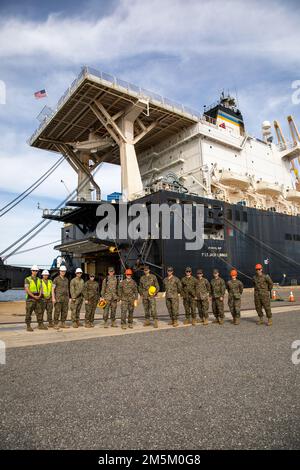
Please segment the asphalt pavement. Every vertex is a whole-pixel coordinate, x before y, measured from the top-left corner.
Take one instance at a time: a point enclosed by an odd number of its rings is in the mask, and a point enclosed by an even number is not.
[[[224,326],[213,325],[160,330],[155,333],[149,332],[134,335],[114,336],[8,349],[6,365],[0,365],[0,410],[1,414],[0,445],[1,449],[300,449],[300,366],[292,363],[292,342],[300,338],[300,313],[291,311],[274,315],[274,326],[255,326],[255,317],[245,318],[237,328],[228,321]]]

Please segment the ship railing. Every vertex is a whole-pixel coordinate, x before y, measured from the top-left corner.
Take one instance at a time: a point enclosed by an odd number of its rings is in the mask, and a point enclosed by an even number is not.
[[[102,72],[92,67],[84,66],[76,79],[72,83],[59,100],[55,108],[52,112],[46,115],[39,126],[29,140],[27,141],[30,146],[37,136],[63,105],[74,91],[89,74],[97,77],[102,81],[107,82],[117,88],[125,90],[128,93],[139,98],[146,99],[153,103],[153,104],[160,105],[173,111],[178,113],[178,112],[189,116],[196,120],[200,120],[202,116],[202,113],[189,107],[164,97],[163,96],[125,81],[105,72]]]
[[[288,149],[292,149],[298,146],[298,142],[294,142],[288,141],[284,143],[280,143],[276,144],[277,149],[280,151],[286,150]]]

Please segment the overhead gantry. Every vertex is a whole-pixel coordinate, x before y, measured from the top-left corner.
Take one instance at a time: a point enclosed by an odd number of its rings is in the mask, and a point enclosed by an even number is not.
[[[100,189],[93,177],[93,172],[100,163],[104,162],[121,165],[121,188],[123,200],[132,200],[143,194],[143,186],[138,161],[137,154],[170,137],[176,135],[185,128],[198,122],[200,115],[189,108],[112,76],[95,70],[85,66],[78,77],[58,102],[56,109],[46,116],[29,141],[32,146],[50,151],[62,153],[78,175],[78,199],[90,200],[95,188],[97,200],[101,197]]]
[[[148,133],[157,126],[158,121],[154,121],[147,128],[138,117],[142,113],[149,109],[149,102],[139,99],[114,115],[110,115],[99,99],[89,106],[100,122],[105,128],[115,142],[119,146],[121,169],[121,178],[122,200],[131,200],[139,196],[143,195],[143,186],[140,172],[135,149],[135,144]],[[140,128],[141,132],[135,136],[134,125],[136,120]]]

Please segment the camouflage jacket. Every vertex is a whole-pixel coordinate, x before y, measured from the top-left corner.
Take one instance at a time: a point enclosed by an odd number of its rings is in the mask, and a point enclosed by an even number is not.
[[[266,292],[267,293],[271,291],[273,287],[273,282],[269,275],[263,273],[262,275],[257,275],[257,274],[253,277],[254,289],[256,293],[262,293]]]
[[[156,295],[159,291],[159,285],[157,279],[157,277],[153,274],[149,273],[149,275],[143,275],[140,279],[139,287],[139,291],[140,295],[144,298],[146,298],[153,297],[149,295],[149,287],[153,285],[156,289]]]
[[[128,279],[126,278],[119,283],[118,294],[120,300],[137,300],[138,298],[138,290],[136,282],[132,279]]]
[[[243,292],[243,283],[238,279],[234,279],[236,280],[229,280],[227,283],[227,289],[229,294],[229,298],[234,299],[240,299]]]
[[[196,281],[196,295],[197,299],[202,300],[204,300],[208,298],[211,294],[211,286],[209,282],[206,278],[202,277],[201,279],[197,278]]]
[[[225,293],[226,289],[225,281],[221,278],[215,279],[214,277],[211,281],[211,287],[212,297],[216,299],[216,298],[223,297]]]
[[[84,299],[89,301],[93,300],[98,300],[99,298],[99,285],[97,281],[89,279],[89,280],[85,282],[83,290],[83,293]]]
[[[191,276],[190,277],[186,276],[185,276],[181,279],[182,293],[183,298],[188,298],[190,297],[195,298],[196,296],[196,281],[195,277]]]
[[[81,278],[74,277],[70,282],[70,294],[72,299],[82,297],[83,293],[84,284],[84,280]]]
[[[166,298],[174,298],[178,297],[178,294],[181,294],[182,288],[180,280],[175,276],[174,275],[169,278],[170,277],[166,277],[163,282],[165,291],[166,293]]]
[[[118,281],[116,276],[114,275],[112,276],[108,275],[103,281],[101,291],[101,295],[104,299],[109,301],[114,300],[118,300]]]
[[[59,274],[53,281],[53,287],[56,301],[60,301],[69,300],[69,282],[67,278],[66,277],[62,278]]]

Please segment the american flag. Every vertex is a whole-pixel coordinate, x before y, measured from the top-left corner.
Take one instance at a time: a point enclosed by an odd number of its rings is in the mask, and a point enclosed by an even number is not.
[[[43,90],[40,90],[34,93],[35,98],[38,99],[44,98],[47,97],[47,94],[45,89],[41,89]]]

